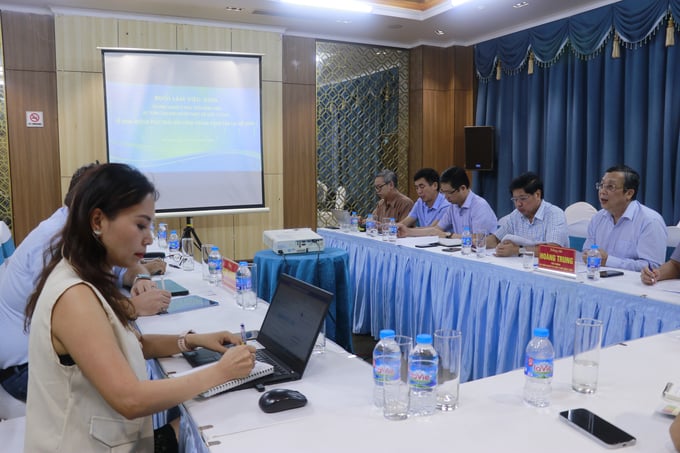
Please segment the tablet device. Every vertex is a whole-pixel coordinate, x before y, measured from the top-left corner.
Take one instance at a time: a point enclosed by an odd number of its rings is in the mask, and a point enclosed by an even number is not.
[[[214,301],[195,295],[190,295],[188,296],[176,297],[171,300],[166,313],[170,314],[193,310],[208,307],[219,305],[218,302]]]
[[[179,296],[185,296],[189,294],[189,290],[172,280],[166,279],[156,281],[159,289],[163,289],[170,292],[172,297]]]

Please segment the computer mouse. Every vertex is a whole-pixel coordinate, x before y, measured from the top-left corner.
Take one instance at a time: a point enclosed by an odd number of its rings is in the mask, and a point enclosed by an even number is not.
[[[259,400],[259,405],[262,411],[266,413],[274,413],[301,407],[305,406],[307,402],[306,397],[301,393],[295,390],[276,388],[263,393]]]

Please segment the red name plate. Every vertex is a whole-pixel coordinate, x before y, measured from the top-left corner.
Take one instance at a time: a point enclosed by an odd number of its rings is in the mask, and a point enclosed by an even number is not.
[[[540,268],[575,274],[576,260],[576,250],[562,247],[545,245],[540,245],[538,251],[538,267]]]

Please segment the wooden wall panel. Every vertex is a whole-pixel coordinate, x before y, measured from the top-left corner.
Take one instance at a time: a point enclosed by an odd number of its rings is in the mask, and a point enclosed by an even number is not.
[[[57,56],[57,71],[102,72],[102,57],[101,50],[97,47],[116,47],[118,43],[118,20],[111,18],[105,18],[70,16],[56,16],[55,21],[56,47]]]
[[[54,26],[54,21],[52,17],[47,15],[31,14],[2,10],[3,53],[4,65],[6,70],[44,71],[54,72],[56,68]]]
[[[5,92],[6,100],[13,223],[13,237],[17,244],[41,221],[61,205],[59,165],[58,128],[55,64],[54,24],[52,16],[2,11],[3,52],[5,76]],[[43,127],[26,127],[26,111],[43,111]]]
[[[284,228],[311,227],[316,226],[316,131],[312,126],[316,121],[316,91],[314,85],[284,84],[283,92],[284,120],[283,138],[284,158],[283,162],[284,170],[283,176],[284,190]]]
[[[183,25],[177,26],[177,50],[208,51],[231,51],[232,47],[231,29],[214,27],[191,25]]]
[[[56,76],[54,72],[42,72],[5,70],[8,132],[10,156],[13,216],[13,235],[17,244],[41,221],[50,215],[62,202],[60,189]],[[26,127],[26,111],[43,111],[44,127]],[[12,37],[5,36],[6,41]]]
[[[94,72],[58,72],[58,89],[59,115],[61,119],[59,130],[59,140],[60,146],[64,151],[61,157],[60,173],[66,180],[66,186],[62,185],[62,191],[66,190],[72,174],[81,166],[98,160],[102,162],[107,162],[103,85],[102,74]]]
[[[262,81],[282,81],[282,39],[281,34],[272,32],[263,32],[241,29],[232,29],[232,40],[234,50],[238,49],[239,52],[254,53],[258,53],[263,54],[262,65]]]
[[[307,227],[315,228],[316,224],[316,82],[316,46],[315,39],[291,37],[284,37],[283,42],[283,184],[284,228]]]
[[[177,46],[177,28],[176,24],[156,22],[148,22],[133,20],[118,20],[118,46],[125,48],[164,49],[176,50]]]

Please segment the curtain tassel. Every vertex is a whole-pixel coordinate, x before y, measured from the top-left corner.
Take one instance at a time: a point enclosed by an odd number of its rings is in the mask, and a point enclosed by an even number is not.
[[[612,55],[611,55],[613,59],[617,59],[620,58],[620,48],[619,37],[617,33],[615,31],[614,35],[614,39],[612,49]]]
[[[528,74],[531,75],[534,73],[534,55],[532,51],[529,52],[528,67]]]
[[[674,21],[672,17],[669,17],[669,18],[666,30],[666,37],[665,46],[668,47],[670,46],[674,46],[675,42],[674,35]]]
[[[501,80],[501,65],[500,60],[498,60],[496,68],[496,80]]]

